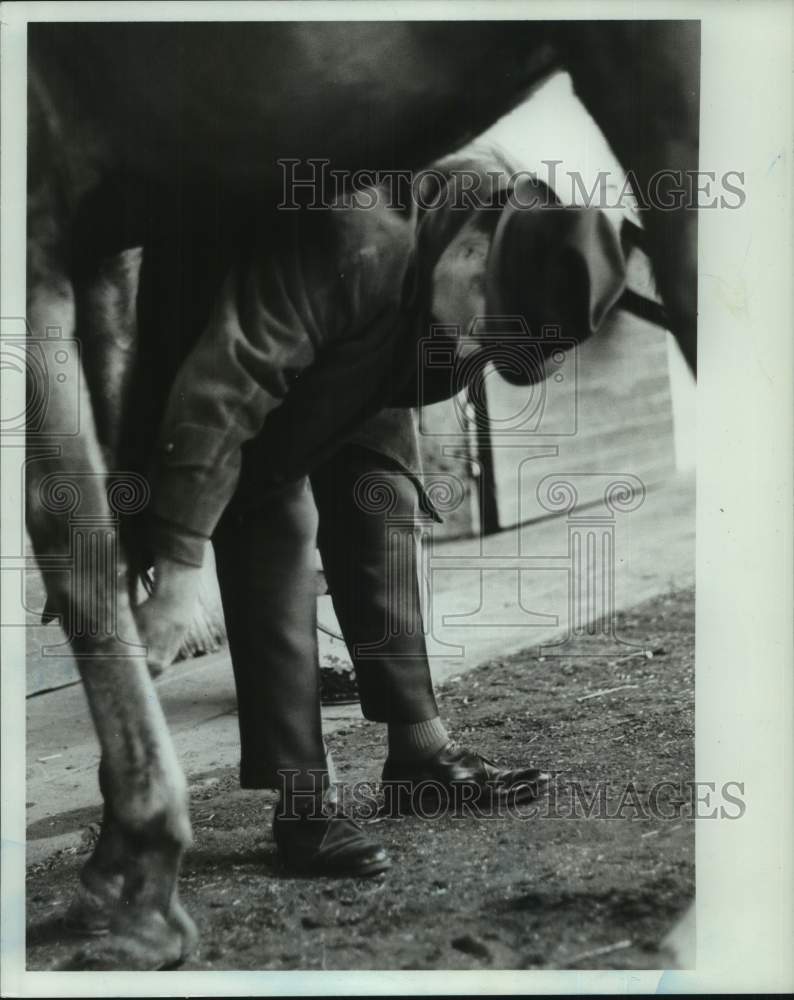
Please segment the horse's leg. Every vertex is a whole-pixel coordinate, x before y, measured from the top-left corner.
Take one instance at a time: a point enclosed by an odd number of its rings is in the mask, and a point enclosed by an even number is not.
[[[124,417],[136,411],[130,400],[138,348],[137,311],[136,306],[143,251],[141,246],[113,253],[98,260],[83,263],[78,276],[74,279],[76,306],[76,326],[81,347],[81,357],[96,423],[98,438],[110,468],[117,470]]]
[[[130,605],[124,561],[116,544],[116,574],[110,578],[97,562],[83,560],[79,572],[48,572],[48,599],[66,622],[102,751],[104,797],[111,824],[82,882],[85,889],[102,885],[106,898],[120,897],[106,937],[87,946],[75,957],[72,968],[154,969],[178,963],[195,944],[196,930],[178,902],[177,879],[181,856],[191,840],[185,783],[143,655],[134,656],[129,644],[139,641]],[[69,516],[77,511],[83,525],[110,525],[113,521],[107,490],[107,474],[85,385],[52,379],[49,384],[49,397],[36,427],[31,429],[26,484],[28,525],[36,554],[44,565],[54,556],[67,564],[76,557]],[[46,227],[39,236],[35,212],[29,219],[28,318],[33,332],[59,328],[67,337],[74,333],[74,300],[71,285],[47,244],[52,241]],[[77,405],[80,413],[80,434],[65,436],[62,429],[71,425]],[[119,861],[121,865],[121,890],[118,894]],[[103,625],[115,622],[110,634]]]
[[[562,46],[577,94],[603,132],[625,169],[632,173],[640,203],[650,205],[642,214],[657,283],[671,320],[672,329],[692,370],[696,370],[697,338],[697,180],[695,174],[698,169],[700,34],[697,21],[579,23],[562,28]]]
[[[126,393],[134,366],[137,336],[135,302],[141,255],[140,249],[133,249],[96,261],[84,262],[73,282],[82,367],[95,419],[98,439],[107,465],[115,469]],[[103,817],[99,837],[91,856],[82,869],[78,888],[66,916],[66,923],[71,929],[88,934],[106,934],[122,897],[125,864],[130,848],[110,805],[105,763],[100,761],[99,783],[104,799]]]

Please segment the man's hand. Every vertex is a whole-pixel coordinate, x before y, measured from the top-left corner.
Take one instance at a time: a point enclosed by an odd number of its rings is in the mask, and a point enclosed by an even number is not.
[[[152,596],[133,610],[142,641],[147,647],[147,664],[152,677],[158,677],[175,658],[194,616],[201,574],[201,568],[186,565],[163,557],[155,563],[154,588]]]

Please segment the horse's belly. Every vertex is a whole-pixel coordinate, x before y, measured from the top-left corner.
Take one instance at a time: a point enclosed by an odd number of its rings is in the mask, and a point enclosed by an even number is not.
[[[278,158],[328,158],[336,168],[364,169],[414,168],[477,133],[522,96],[524,88],[549,72],[554,58],[543,29],[501,22],[470,23],[394,22],[113,23],[30,25],[30,55],[45,75],[55,68],[57,86],[71,85],[75,102],[107,136],[126,167],[153,176],[172,176],[175,169],[263,189],[281,180]]]

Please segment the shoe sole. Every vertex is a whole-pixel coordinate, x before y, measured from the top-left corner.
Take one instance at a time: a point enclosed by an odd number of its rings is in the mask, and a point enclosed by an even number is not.
[[[291,863],[281,858],[281,865],[288,873],[302,876],[344,878],[364,878],[373,877],[390,869],[392,865],[391,859],[386,858],[366,864],[362,864],[354,868],[327,868],[321,865],[303,865]]]

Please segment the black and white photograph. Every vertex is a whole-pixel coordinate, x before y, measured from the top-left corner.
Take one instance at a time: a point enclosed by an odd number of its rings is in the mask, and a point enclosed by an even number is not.
[[[791,5],[458,3],[295,3],[3,4],[2,542],[4,995],[98,995],[784,991],[792,985],[791,740]]]

